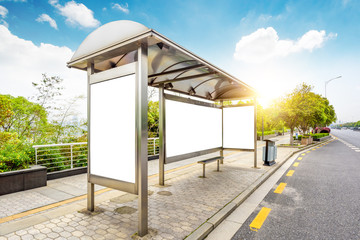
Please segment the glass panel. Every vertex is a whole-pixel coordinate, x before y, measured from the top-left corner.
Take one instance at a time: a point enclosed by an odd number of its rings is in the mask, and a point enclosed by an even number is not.
[[[221,137],[222,137],[221,128],[221,109],[214,108],[179,102],[178,101],[166,100],[165,104],[166,108],[165,110],[166,124],[166,156],[170,157],[193,152],[219,147],[221,147],[222,142]]]
[[[254,149],[254,106],[248,106],[246,107],[234,107],[224,108],[224,127],[224,148],[231,148],[250,149]]]
[[[135,183],[135,135],[136,131],[135,126],[135,74],[91,85],[90,133],[90,173],[101,176],[127,182]]]

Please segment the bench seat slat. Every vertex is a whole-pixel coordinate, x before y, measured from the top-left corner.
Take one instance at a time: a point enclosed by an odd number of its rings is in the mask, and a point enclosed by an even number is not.
[[[214,157],[207,159],[201,160],[196,163],[199,163],[204,164],[218,160],[220,160],[224,158],[225,157],[218,156],[220,157]]]

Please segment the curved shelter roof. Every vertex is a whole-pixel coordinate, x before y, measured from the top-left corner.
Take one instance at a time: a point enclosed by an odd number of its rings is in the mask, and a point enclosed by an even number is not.
[[[187,50],[174,42],[153,30],[143,25],[136,22],[124,20],[120,20],[103,25],[91,33],[81,44],[68,63],[68,67],[73,67],[86,71],[88,62],[94,63],[94,72],[100,72],[136,61],[136,52],[140,43],[146,41],[148,45],[148,82],[149,86],[157,87],[161,84],[164,84],[167,90],[207,99],[212,100],[243,99],[255,96],[255,90],[248,85]]]

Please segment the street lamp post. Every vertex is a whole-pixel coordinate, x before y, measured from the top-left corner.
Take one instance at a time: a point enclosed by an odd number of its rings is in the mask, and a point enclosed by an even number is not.
[[[333,78],[326,81],[325,82],[325,99],[327,97],[326,94],[326,87],[328,83],[336,79],[338,79],[342,77],[343,76],[339,76],[334,78]]]

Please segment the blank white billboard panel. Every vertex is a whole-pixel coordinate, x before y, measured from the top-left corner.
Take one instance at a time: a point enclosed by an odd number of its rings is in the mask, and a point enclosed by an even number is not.
[[[224,148],[252,149],[254,149],[254,106],[247,106],[245,107],[232,107],[224,108],[223,111],[224,117],[223,115],[224,126],[223,124],[224,132]]]
[[[135,124],[135,74],[130,75],[90,85],[90,154],[90,173],[96,175],[132,183],[135,183],[135,137],[136,133]]]
[[[166,133],[166,156],[170,157],[214,148],[221,147],[222,141],[221,122],[222,120],[221,109],[214,108],[179,102],[166,99],[165,104],[166,108],[165,113],[166,125],[165,123]]]

